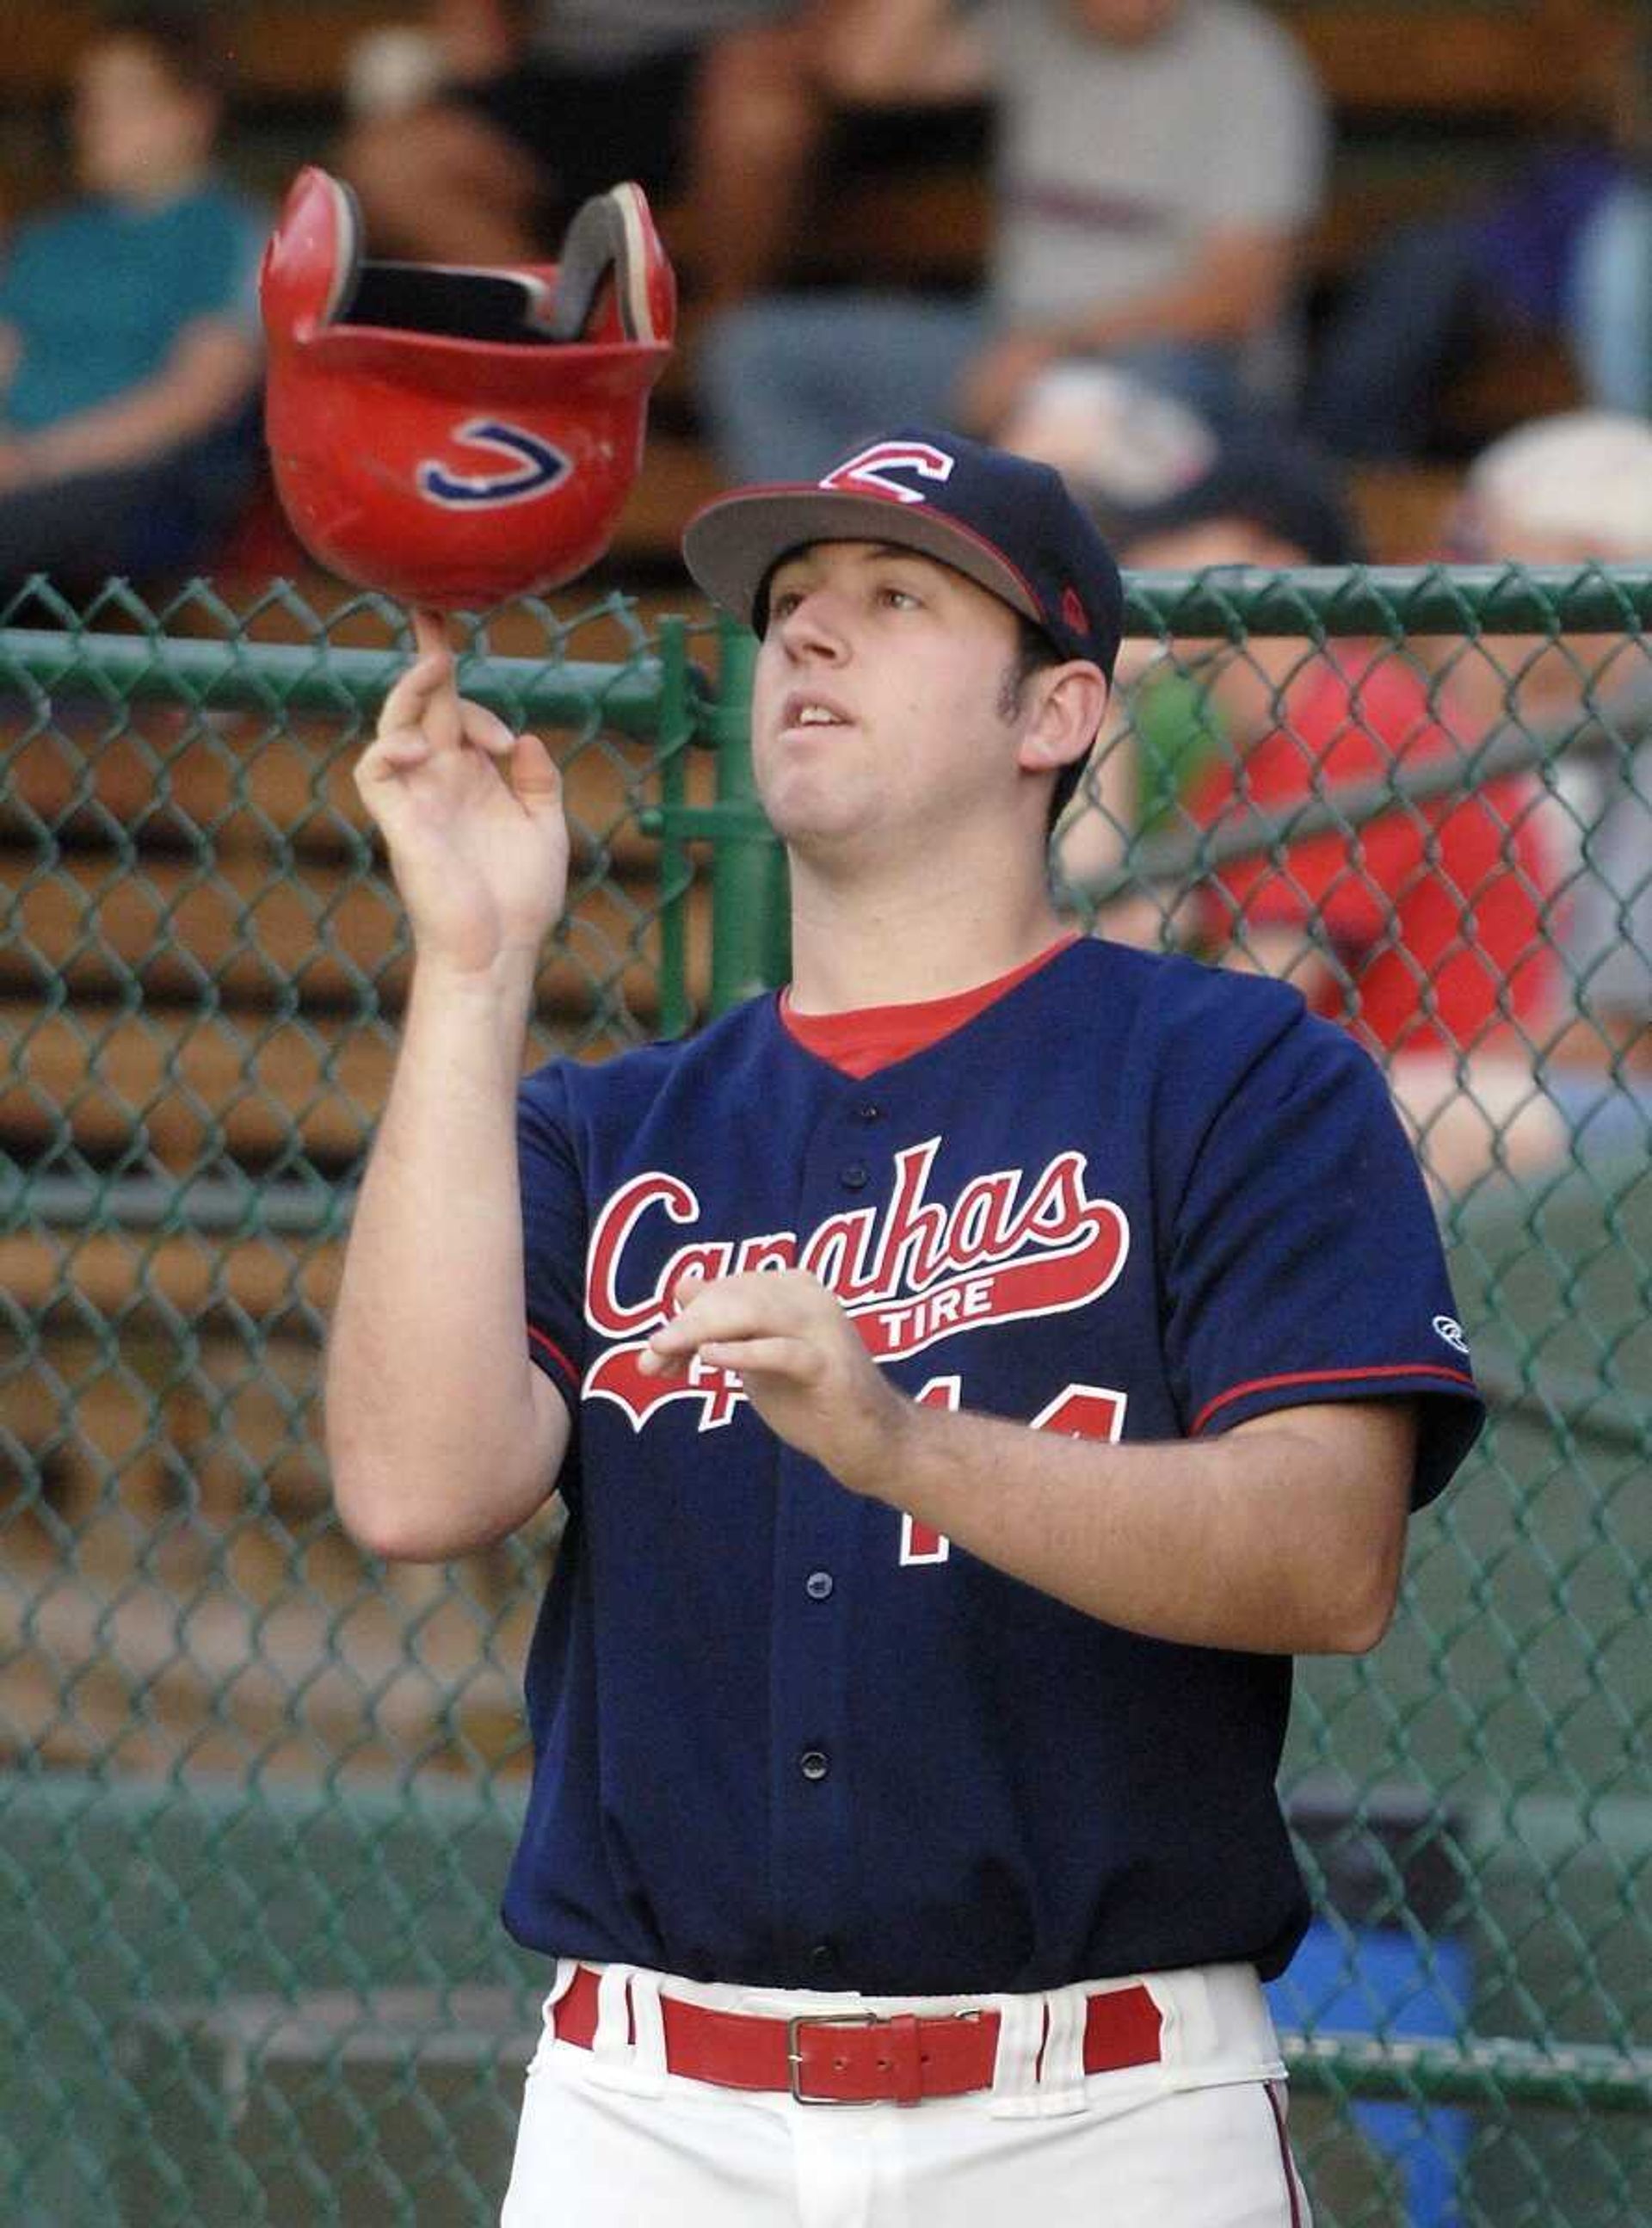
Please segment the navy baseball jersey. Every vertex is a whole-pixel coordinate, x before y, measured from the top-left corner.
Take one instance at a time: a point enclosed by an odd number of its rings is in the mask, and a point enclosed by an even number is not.
[[[520,1110],[530,1348],[575,1415],[561,1485],[569,1518],[527,1666],[535,1773],[503,1912],[515,1937],[547,1953],[637,1963],[701,1980],[900,1994],[1022,1991],[1141,1970],[1245,1959],[1270,1976],[1288,1962],[1308,1912],[1274,1788],[1290,1694],[1290,1658],[1175,1644],[1109,1626],[1002,1574],[880,1502],[852,1495],[767,1429],[729,1374],[701,1363],[682,1377],[643,1376],[637,1360],[682,1277],[801,1264],[836,1291],[880,1363],[912,1399],[1115,1442],[1194,1438],[1303,1402],[1407,1396],[1422,1414],[1415,1500],[1437,1493],[1472,1441],[1481,1414],[1426,1192],[1376,1066],[1284,985],[1085,939],[1066,944],[941,1038],[860,1079],[804,1046],[775,996],[749,1002],[684,1043],[642,1049],[596,1067],[554,1063],[523,1084]]]

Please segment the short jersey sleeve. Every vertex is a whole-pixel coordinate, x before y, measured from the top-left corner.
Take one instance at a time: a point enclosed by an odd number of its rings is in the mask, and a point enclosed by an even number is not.
[[[525,1079],[517,1099],[517,1135],[524,1245],[526,1329],[531,1357],[554,1380],[572,1406],[578,1398],[586,1361],[583,1286],[589,1217],[564,1078],[554,1063]]]
[[[1165,1243],[1168,1363],[1190,1436],[1215,1432],[1269,1411],[1326,1400],[1415,1397],[1423,1423],[1413,1497],[1419,1505],[1442,1489],[1477,1434],[1482,1414],[1428,1194],[1380,1070],[1358,1043],[1292,1002],[1270,1009],[1273,1023],[1211,1097],[1198,1127],[1184,1130],[1188,1149]]]

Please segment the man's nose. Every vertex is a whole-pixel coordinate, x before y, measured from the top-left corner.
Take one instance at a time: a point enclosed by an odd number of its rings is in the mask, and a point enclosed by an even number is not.
[[[816,590],[800,597],[779,621],[783,644],[790,656],[839,658],[846,654],[847,643],[841,599],[833,596],[829,591]]]

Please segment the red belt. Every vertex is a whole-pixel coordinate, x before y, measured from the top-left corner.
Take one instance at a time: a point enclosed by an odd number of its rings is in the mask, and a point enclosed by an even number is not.
[[[991,2008],[944,2015],[879,2014],[869,2012],[779,2017],[716,2010],[663,1994],[660,2001],[668,2071],[731,2089],[789,2093],[800,2103],[843,2104],[888,2102],[914,2105],[927,2097],[964,2094],[992,2085],[1001,2016]],[[1138,1983],[1091,1996],[1086,2007],[1083,2057],[1085,2072],[1096,2074],[1160,2061],[1162,2015],[1149,1990]],[[554,2007],[556,2039],[589,2048],[597,2028],[599,1974],[582,1966]]]

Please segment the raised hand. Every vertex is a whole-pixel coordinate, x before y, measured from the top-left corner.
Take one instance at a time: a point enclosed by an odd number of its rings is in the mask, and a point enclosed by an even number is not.
[[[503,956],[536,952],[565,902],[569,847],[559,772],[541,739],[530,733],[517,735],[490,710],[459,696],[442,620],[422,611],[413,615],[419,656],[385,699],[375,736],[357,765],[355,780],[367,810],[383,834],[419,954],[462,973],[482,973]]]

